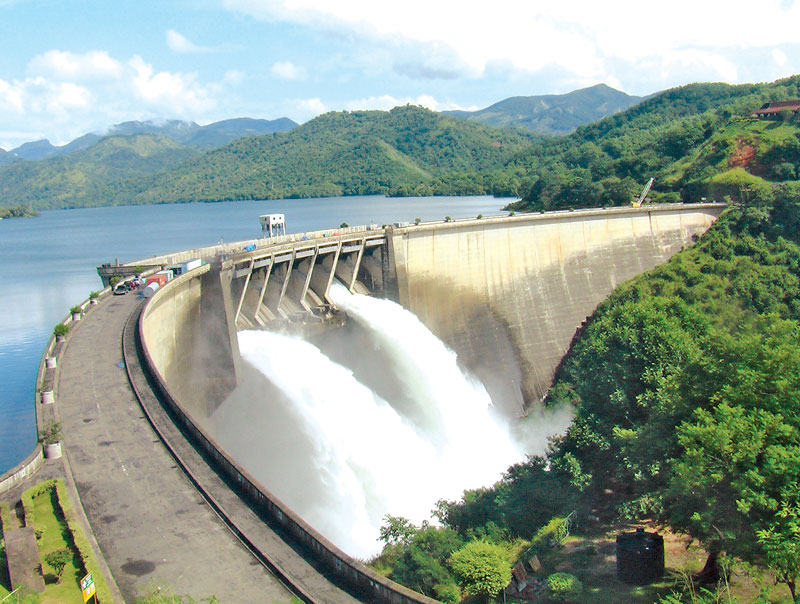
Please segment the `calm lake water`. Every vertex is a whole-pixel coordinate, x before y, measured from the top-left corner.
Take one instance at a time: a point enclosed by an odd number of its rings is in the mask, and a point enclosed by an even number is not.
[[[0,221],[0,409],[0,474],[13,467],[31,453],[36,441],[34,390],[39,361],[54,325],[66,315],[69,308],[87,298],[90,291],[102,289],[95,266],[116,260],[125,262],[189,248],[214,244],[221,240],[238,241],[260,236],[259,214],[285,213],[288,232],[295,233],[337,227],[344,221],[353,226],[415,220],[440,220],[449,215],[454,218],[499,214],[501,208],[512,200],[484,196],[464,197],[388,198],[377,196],[340,198],[233,202],[210,204],[178,204],[81,209],[43,212],[40,217],[31,219],[8,219]]]

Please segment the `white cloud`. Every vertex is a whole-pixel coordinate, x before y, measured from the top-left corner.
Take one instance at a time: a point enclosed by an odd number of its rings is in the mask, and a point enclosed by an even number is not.
[[[436,111],[444,111],[464,108],[453,103],[437,101],[432,95],[421,95],[414,97],[405,97],[399,98],[389,95],[383,95],[351,100],[344,104],[345,109],[353,111],[365,109],[388,110],[398,106],[409,105],[418,105]]]
[[[18,114],[24,113],[24,107],[21,88],[18,83],[11,84],[3,80],[0,80],[0,109]]]
[[[787,64],[788,58],[784,52],[776,48],[772,50],[772,56],[775,64],[781,67]]]
[[[291,62],[287,61],[277,62],[272,65],[271,70],[272,74],[282,79],[289,80],[304,80],[306,77],[306,73],[304,69],[295,65]]]
[[[134,93],[151,106],[167,110],[179,115],[204,112],[214,107],[215,101],[211,96],[209,89],[197,83],[195,74],[170,73],[165,71],[155,72],[153,67],[136,54],[128,63],[135,73],[131,81]]]
[[[293,114],[301,122],[326,112],[329,111],[328,107],[318,98],[310,98],[296,101],[297,102],[292,103],[292,109],[289,113]]]
[[[213,49],[210,48],[196,45],[181,34],[173,29],[169,29],[166,33],[166,42],[168,47],[175,52],[182,53],[190,53],[207,52]]]
[[[495,0],[490,7],[477,0],[407,0],[399,4],[361,0],[223,0],[229,9],[271,21],[287,21],[350,37],[395,51],[395,70],[413,78],[444,78],[468,75],[479,77],[491,63],[506,63],[514,69],[531,72],[555,68],[583,82],[625,77],[642,62],[663,63],[662,58],[670,55],[671,64],[709,74],[708,78],[734,81],[743,70],[731,69],[733,53],[742,49],[765,49],[796,42],[797,25],[800,21],[800,1],[765,0],[755,9],[753,3],[742,0],[699,2],[695,0],[675,0],[669,3],[634,2],[630,0],[576,0],[552,3]]]
[[[43,133],[55,144],[61,144],[90,131],[103,131],[111,124],[133,119],[176,118],[201,120],[215,111],[226,91],[225,86],[243,81],[244,74],[235,70],[227,72],[220,82],[201,82],[196,74],[159,70],[136,54],[126,61],[117,60],[104,51],[95,51],[79,54],[58,50],[51,50],[33,58],[26,67],[30,75],[20,79],[0,80],[0,147],[10,149],[24,142],[41,138]]]
[[[122,74],[123,64],[109,56],[106,51],[91,51],[81,54],[57,50],[51,50],[33,58],[29,64],[29,71],[37,74],[60,80],[76,80],[80,81],[113,78],[117,77]]]

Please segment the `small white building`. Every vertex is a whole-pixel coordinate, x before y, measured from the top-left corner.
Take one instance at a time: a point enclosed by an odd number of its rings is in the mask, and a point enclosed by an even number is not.
[[[260,216],[260,223],[262,227],[262,237],[271,237],[279,235],[286,235],[285,226],[285,214],[268,214]]]

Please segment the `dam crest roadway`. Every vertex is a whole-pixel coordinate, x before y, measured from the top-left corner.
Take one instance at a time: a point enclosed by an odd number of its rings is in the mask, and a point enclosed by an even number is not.
[[[122,348],[130,385],[158,437],[208,505],[248,552],[304,602],[434,602],[386,579],[337,548],[268,490],[222,448],[204,422],[236,386],[241,367],[236,332],[247,329],[269,329],[289,322],[310,330],[336,319],[338,312],[328,293],[335,279],[354,292],[389,298],[412,312],[458,355],[459,361],[511,406],[506,411],[520,416],[545,396],[556,368],[578,328],[618,284],[666,261],[708,229],[724,208],[723,204],[687,204],[558,212],[372,228],[360,227],[211,246],[97,269],[106,282],[113,274],[132,275],[140,266],[152,269],[201,257],[209,262],[171,281],[140,306],[124,302],[131,319],[125,323]],[[114,575],[124,554],[103,538],[104,524],[83,499],[93,498],[78,484],[78,493]],[[223,601],[225,580],[212,565],[205,568],[205,585],[219,579],[217,594]],[[83,461],[77,456],[71,462],[78,467]]]

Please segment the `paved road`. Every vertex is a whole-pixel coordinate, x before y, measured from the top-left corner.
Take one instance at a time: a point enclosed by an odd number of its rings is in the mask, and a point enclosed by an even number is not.
[[[224,604],[289,601],[292,594],[239,543],[187,479],[151,428],[131,390],[122,361],[121,341],[124,324],[140,299],[130,294],[107,298],[74,327],[60,363],[57,409],[65,434],[65,451],[82,503],[102,551],[126,602],[159,587],[199,599],[217,596]]]

